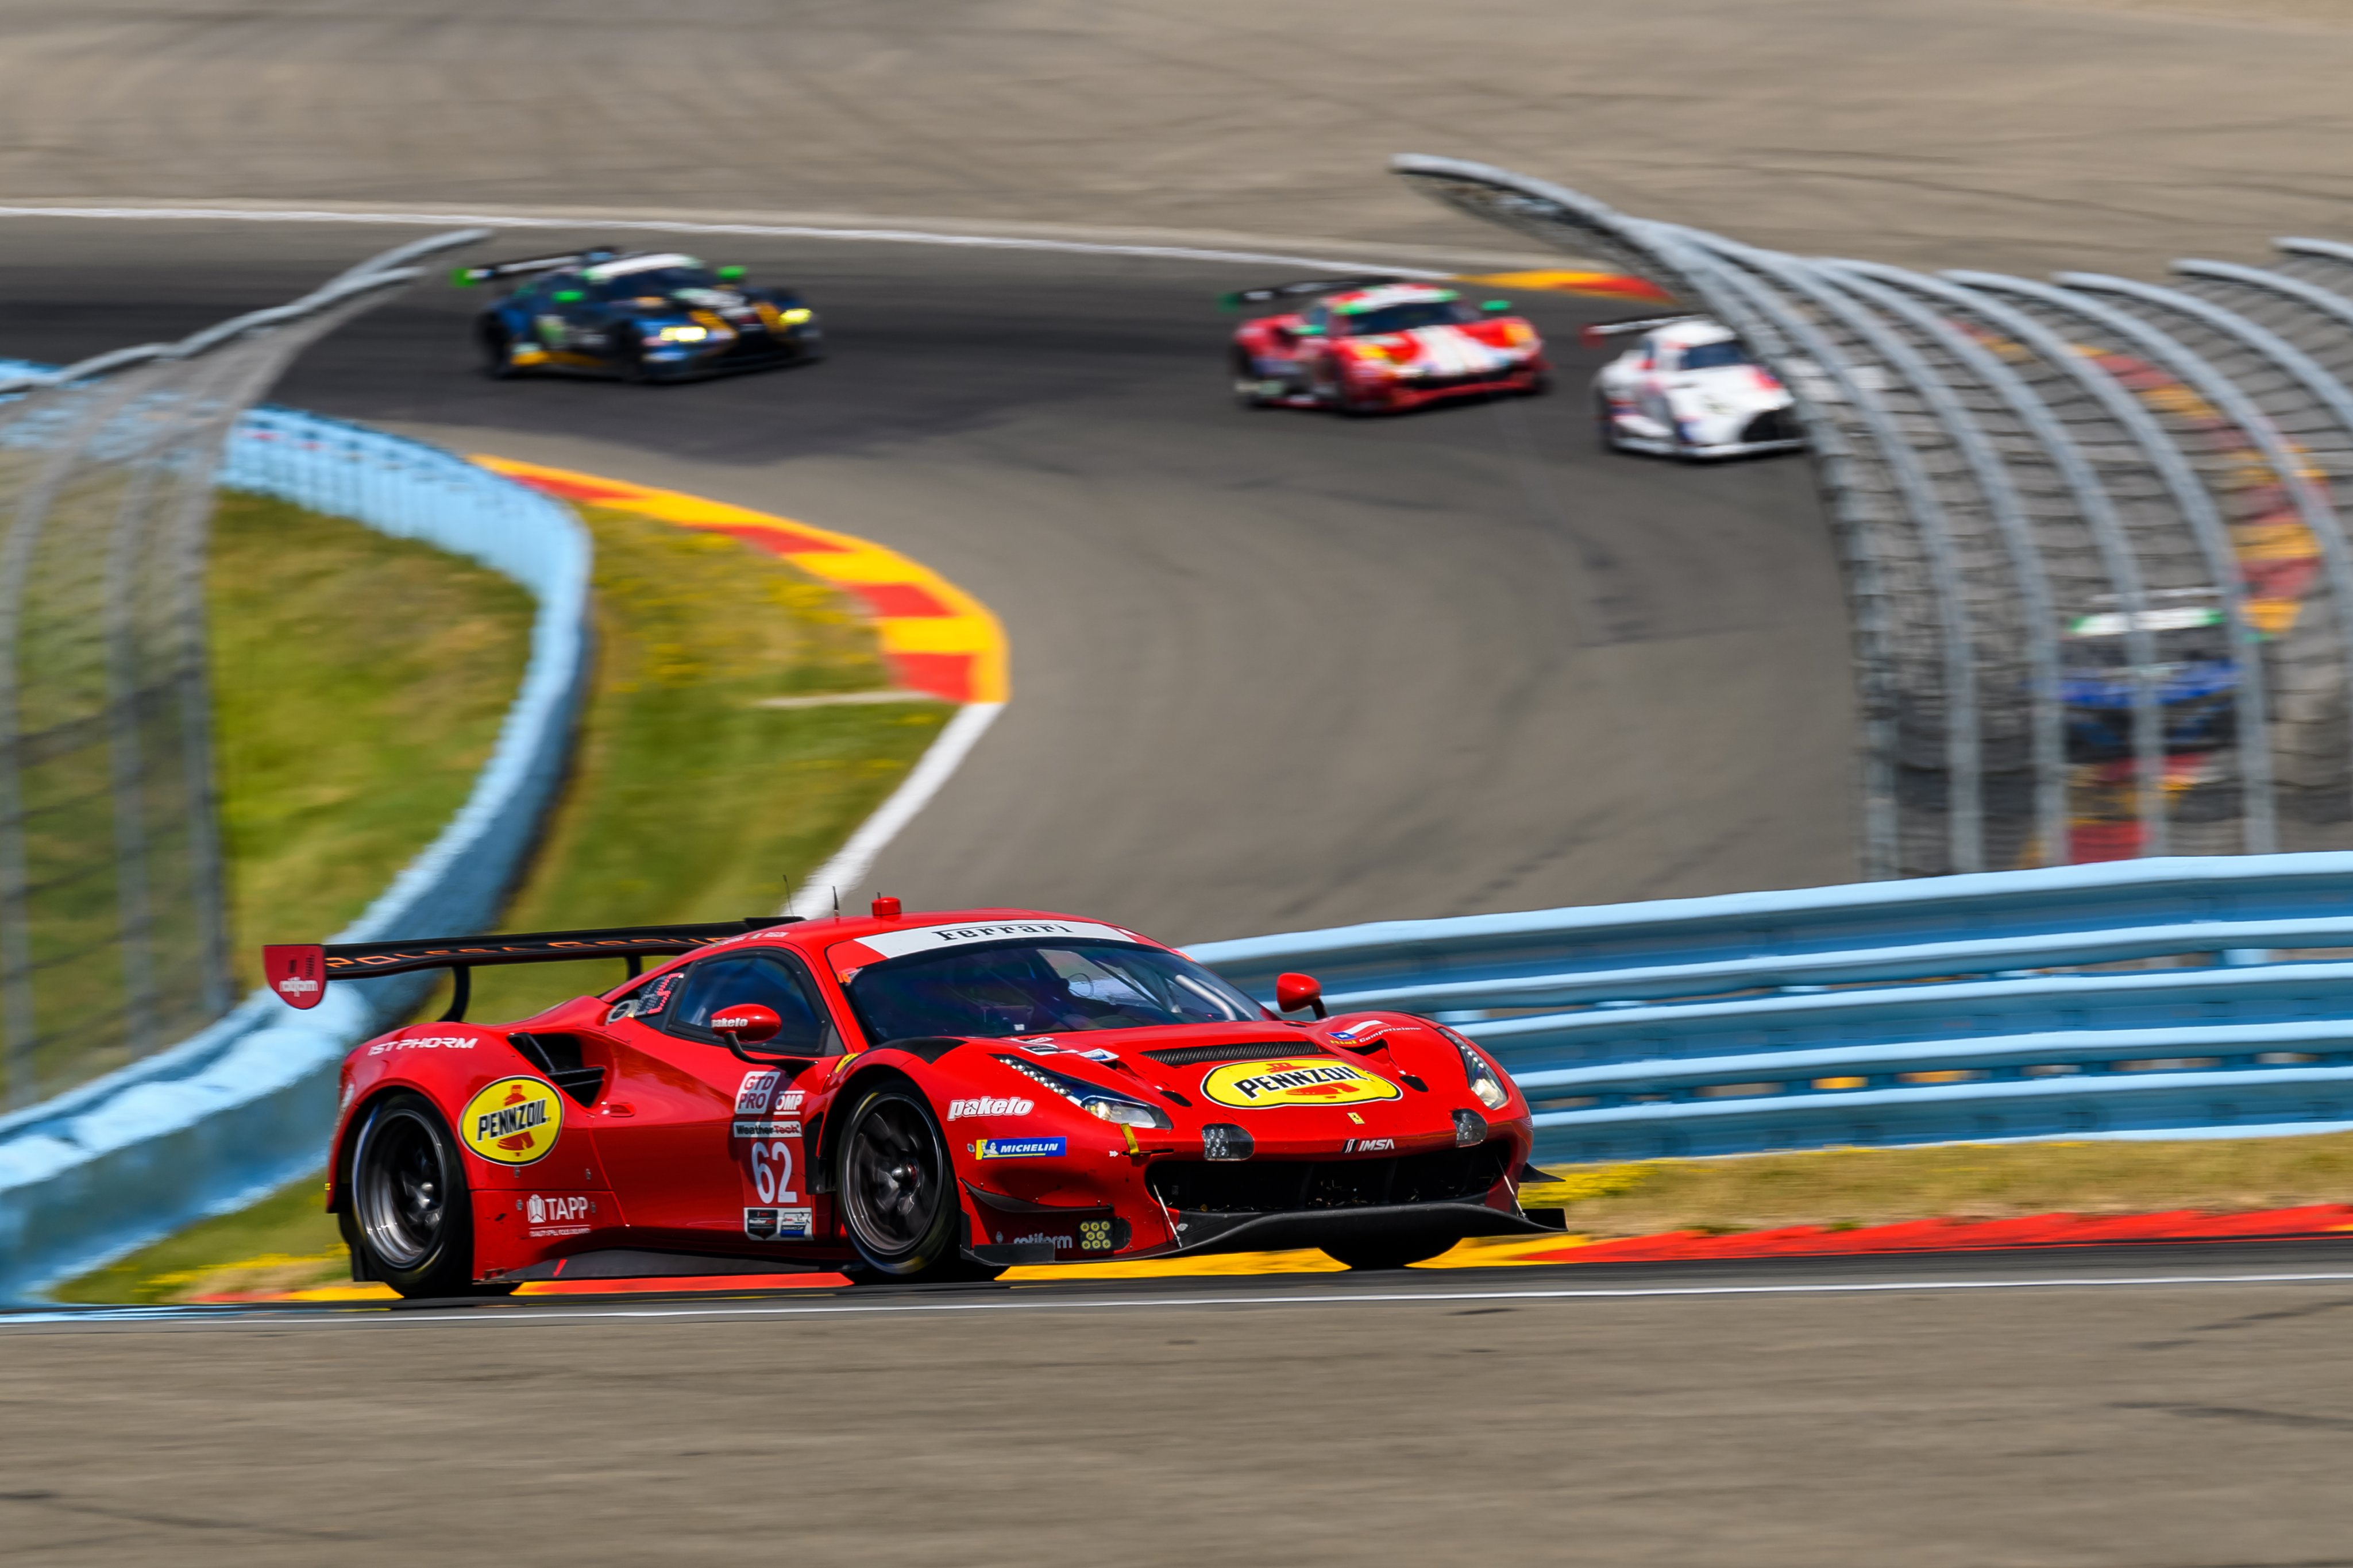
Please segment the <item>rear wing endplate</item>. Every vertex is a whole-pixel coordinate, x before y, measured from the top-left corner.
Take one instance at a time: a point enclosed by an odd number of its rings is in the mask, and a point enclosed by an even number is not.
[[[1704,319],[1694,312],[1671,315],[1637,318],[1616,321],[1589,323],[1580,328],[1579,338],[1588,346],[1597,346],[1610,337],[1641,333],[1665,327]]]
[[[459,268],[451,275],[451,281],[461,288],[506,278],[547,272],[610,258],[619,253],[608,247],[593,247],[586,250]]]
[[[631,977],[640,973],[644,958],[675,956],[724,940],[797,921],[801,916],[766,916],[728,921],[487,935],[476,938],[427,938],[357,943],[266,945],[262,952],[268,988],[292,1007],[308,1010],[323,1000],[325,984],[332,981],[378,977],[446,968],[455,971],[455,999],[445,1021],[460,1021],[469,998],[470,970],[475,967],[617,958],[626,960]]]

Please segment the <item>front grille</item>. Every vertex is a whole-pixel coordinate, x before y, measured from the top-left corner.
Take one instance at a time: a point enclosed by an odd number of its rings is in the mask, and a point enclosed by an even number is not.
[[[1244,1042],[1227,1045],[1152,1050],[1142,1053],[1154,1060],[1167,1066],[1186,1066],[1204,1063],[1282,1059],[1288,1058],[1330,1055],[1320,1047],[1299,1041],[1279,1042]]]
[[[1210,1213],[1282,1213],[1480,1199],[1504,1175],[1510,1159],[1509,1144],[1499,1140],[1468,1149],[1448,1149],[1387,1158],[1314,1162],[1272,1160],[1227,1163],[1159,1161],[1147,1167],[1149,1189],[1169,1208]]]

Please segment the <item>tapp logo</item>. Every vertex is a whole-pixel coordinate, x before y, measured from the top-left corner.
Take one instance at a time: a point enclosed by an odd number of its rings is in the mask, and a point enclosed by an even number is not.
[[[948,1120],[999,1116],[1027,1116],[1034,1110],[1034,1101],[1021,1098],[973,1098],[951,1100]]]
[[[529,1223],[533,1226],[576,1224],[586,1220],[594,1210],[593,1200],[584,1195],[564,1195],[549,1196],[534,1194],[527,1201],[526,1213]]]

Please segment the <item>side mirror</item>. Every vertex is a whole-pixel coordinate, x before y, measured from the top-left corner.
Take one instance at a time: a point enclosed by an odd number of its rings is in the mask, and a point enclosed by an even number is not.
[[[715,269],[715,277],[720,280],[725,282],[739,282],[745,275],[746,268],[740,265],[721,266]]]
[[[578,303],[586,297],[581,290],[557,290],[553,296],[554,301],[560,304]]]
[[[1493,313],[1507,311],[1512,309],[1511,301],[1501,300],[1490,300],[1482,302],[1480,308],[1482,311]]]
[[[1277,976],[1276,994],[1278,1010],[1285,1014],[1311,1007],[1314,1016],[1320,1019],[1328,1016],[1318,980],[1303,973],[1283,973]]]
[[[756,1045],[771,1039],[781,1031],[782,1021],[774,1010],[762,1005],[749,1004],[718,1010],[710,1019],[710,1027],[715,1032],[729,1037],[733,1043]]]
[[[1292,330],[1294,335],[1300,337],[1317,337],[1325,335],[1326,330],[1324,326],[1303,321]]]

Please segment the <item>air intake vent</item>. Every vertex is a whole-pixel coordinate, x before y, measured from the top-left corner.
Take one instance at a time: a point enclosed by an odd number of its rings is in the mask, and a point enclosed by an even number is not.
[[[1186,1066],[1211,1062],[1268,1060],[1331,1054],[1321,1047],[1303,1041],[1268,1042],[1264,1041],[1145,1051],[1142,1054],[1167,1066]]]

